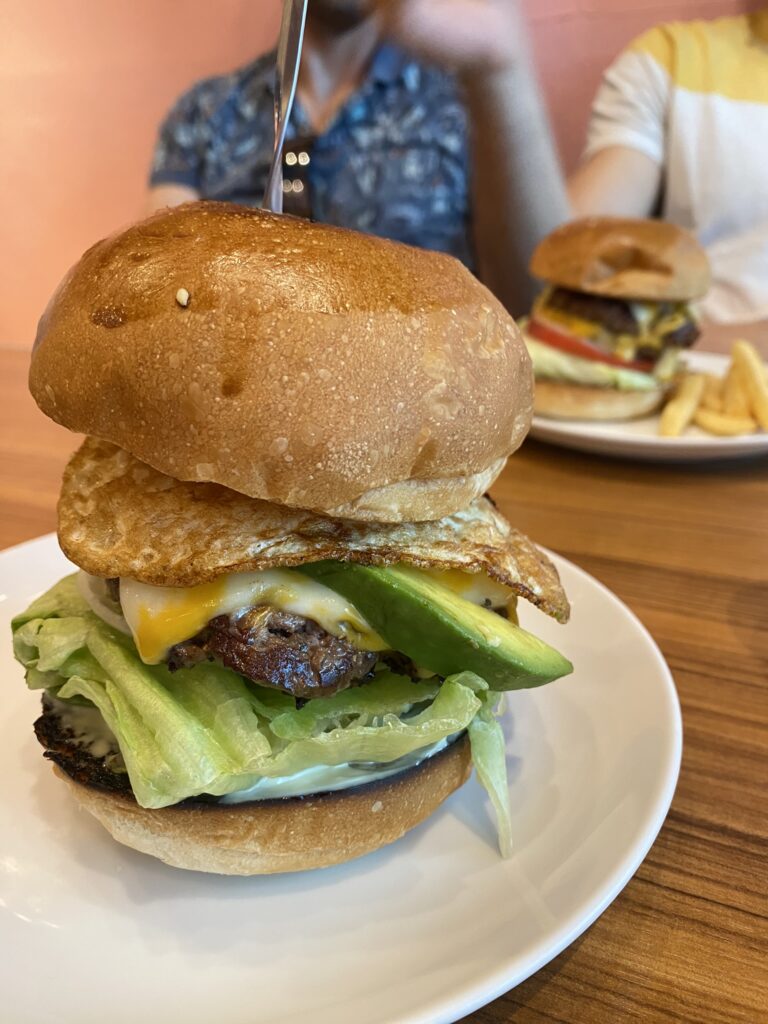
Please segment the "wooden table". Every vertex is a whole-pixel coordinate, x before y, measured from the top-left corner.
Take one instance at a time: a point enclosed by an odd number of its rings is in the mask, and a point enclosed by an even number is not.
[[[527,982],[467,1019],[477,1024],[566,1022],[573,1024],[632,1022],[768,1022],[768,814],[768,460],[715,466],[668,467],[590,457],[528,442],[512,461],[493,491],[503,510],[523,531],[589,570],[616,592],[642,619],[658,641],[675,675],[683,709],[685,745],[680,783],[667,821],[639,872],[613,904],[579,940]],[[4,547],[55,528],[55,505],[62,466],[77,440],[38,413],[25,388],[26,354],[0,350],[0,546]]]

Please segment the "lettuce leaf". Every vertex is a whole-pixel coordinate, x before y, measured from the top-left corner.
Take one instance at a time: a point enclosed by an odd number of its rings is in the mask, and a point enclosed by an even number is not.
[[[659,382],[652,374],[575,356],[538,341],[525,334],[525,340],[533,365],[535,377],[593,386],[611,387],[623,391],[649,391],[659,386]]]
[[[298,710],[292,697],[252,684],[220,665],[207,662],[173,674],[163,665],[144,665],[131,640],[98,618],[80,595],[73,575],[59,582],[13,622],[15,656],[26,666],[28,685],[48,689],[61,699],[87,699],[98,708],[117,740],[137,801],[144,807],[160,808],[203,793],[221,795],[251,786],[260,778],[289,775],[318,764],[334,765],[354,761],[390,762],[466,729],[480,709],[487,683],[466,672],[439,683],[435,680],[415,682],[384,669],[370,683],[329,697],[309,701]]]
[[[437,696],[440,686],[439,679],[416,683],[409,678],[388,673],[389,680],[386,687],[371,685],[349,689],[324,698],[310,701],[302,708],[278,715],[271,721],[271,730],[284,740],[301,740],[320,733],[344,716],[356,715],[358,725],[383,726],[387,716],[398,716],[408,711],[412,706],[431,701]]]
[[[468,726],[472,758],[478,778],[488,793],[495,813],[500,851],[503,857],[510,856],[512,848],[512,825],[510,812],[506,763],[506,744],[502,728],[496,717],[499,702],[497,694],[490,693],[485,695],[480,709]]]

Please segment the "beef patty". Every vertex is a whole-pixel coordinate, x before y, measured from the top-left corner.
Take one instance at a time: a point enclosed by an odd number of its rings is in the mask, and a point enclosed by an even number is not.
[[[552,289],[546,301],[549,307],[601,325],[613,333],[619,334],[635,335],[639,333],[638,325],[627,302],[620,299],[594,295],[560,287]]]
[[[547,305],[559,310],[601,325],[613,334],[622,334],[635,337],[641,333],[629,303],[623,299],[594,295],[560,287],[552,288],[547,300]],[[688,347],[696,340],[700,333],[697,323],[691,318],[674,330],[665,334],[662,338],[663,347]],[[655,360],[659,355],[659,351],[651,346],[639,348],[635,358]],[[657,318],[671,313],[676,304],[668,302],[658,302]]]
[[[63,722],[54,702],[48,695],[44,694],[42,700],[43,713],[34,723],[35,736],[45,749],[44,757],[52,761],[76,782],[109,792],[133,795],[128,775],[124,768],[118,765],[118,759],[114,753],[98,756],[90,752],[87,747],[77,740],[71,729]]]
[[[377,660],[377,653],[357,649],[348,641],[330,634],[312,620],[299,615],[278,610],[268,605],[260,605],[239,614],[216,616],[196,637],[173,646],[168,657],[168,667],[173,671],[207,660],[216,660],[252,681],[286,692],[296,697],[307,698],[329,695],[359,683],[371,672]]]

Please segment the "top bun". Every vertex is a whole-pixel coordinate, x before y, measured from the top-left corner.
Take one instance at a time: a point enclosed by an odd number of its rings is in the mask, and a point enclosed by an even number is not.
[[[543,239],[534,252],[530,267],[535,276],[560,286],[591,294],[629,299],[687,301],[705,295],[710,283],[710,269],[705,251],[691,234],[671,223],[658,220],[605,217],[589,217],[567,223]]]
[[[339,517],[396,522],[436,519],[456,512],[486,490],[528,431],[532,405],[532,373],[525,345],[514,323],[499,302],[454,258],[335,228],[219,202],[200,202],[166,210],[90,248],[64,279],[41,319],[30,370],[30,390],[43,412],[70,429],[109,440],[160,471],[181,480],[215,482],[252,497]]]

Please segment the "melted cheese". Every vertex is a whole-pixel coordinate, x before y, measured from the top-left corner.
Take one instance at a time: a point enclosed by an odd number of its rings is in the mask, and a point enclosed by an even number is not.
[[[577,337],[587,339],[591,339],[600,334],[602,329],[595,323],[559,309],[549,306],[547,302],[552,290],[548,289],[538,297],[534,304],[534,313],[539,317],[551,322],[555,327],[559,326],[564,328]]]
[[[301,615],[314,621],[331,634],[344,637],[361,650],[383,650],[386,644],[347,600],[323,585],[295,571],[281,569],[225,575],[211,582],[188,588],[156,587],[126,579],[120,581],[120,595],[123,612],[142,660],[148,663],[161,663],[171,647],[197,634],[213,617],[237,613],[255,605],[266,604],[283,611]]]
[[[647,332],[653,320],[655,313],[655,306],[651,303],[631,300],[627,303],[630,308],[634,319],[638,326],[641,334]]]
[[[125,578],[120,580],[120,598],[123,614],[143,662],[153,664],[163,661],[171,647],[196,635],[215,616],[233,614],[256,605],[264,604],[311,619],[332,635],[343,637],[359,649],[376,651],[386,649],[387,645],[348,600],[322,584],[290,568],[256,572],[228,574],[211,582],[188,588],[155,587]],[[468,573],[458,570],[414,570],[422,572],[459,596],[473,603],[498,608],[513,604],[512,590],[481,573]]]
[[[600,324],[549,305],[548,301],[552,293],[552,288],[547,288],[534,302],[534,312],[544,323],[549,322],[555,327],[563,328],[576,337],[599,343],[607,344],[621,358],[632,361],[639,348],[651,348],[661,351],[665,337],[695,318],[690,307],[684,302],[675,303],[669,308],[666,304],[650,301],[626,300],[638,329],[638,334],[614,334]]]

